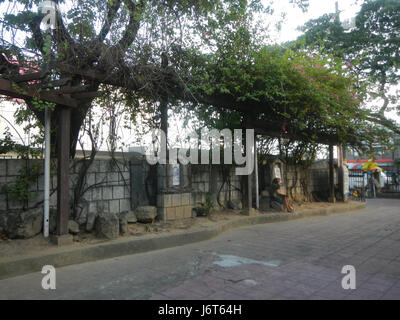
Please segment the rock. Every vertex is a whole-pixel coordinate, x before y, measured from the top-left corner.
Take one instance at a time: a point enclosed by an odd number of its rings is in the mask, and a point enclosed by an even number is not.
[[[135,210],[135,214],[138,222],[145,223],[150,223],[154,221],[154,220],[157,216],[157,207],[153,206],[141,206],[143,207],[139,207]]]
[[[229,209],[238,210],[242,210],[243,206],[242,207],[242,202],[239,200],[229,200],[227,203],[227,205]]]
[[[6,233],[10,239],[29,238],[33,237],[41,232],[43,224],[43,207],[37,208],[25,211],[19,211],[9,214],[7,221],[7,228]]]
[[[125,211],[120,213],[120,219],[121,217],[121,216],[128,221],[126,222],[128,223],[135,223],[137,222],[137,218],[135,212],[133,211]]]
[[[271,208],[271,198],[268,196],[261,196],[259,201],[260,209],[260,210],[265,211],[269,211]]]
[[[196,216],[207,216],[207,210],[203,207],[198,207],[191,209],[194,210],[196,214]]]
[[[88,212],[87,216],[86,227],[86,231],[91,232],[93,230],[97,213],[92,212]]]
[[[119,217],[119,231],[121,235],[125,235],[128,231],[128,224],[127,217],[123,215]]]
[[[95,226],[96,236],[100,238],[113,239],[114,239],[118,238],[120,225],[119,224],[119,219],[116,214],[112,213],[99,213],[95,220]]]
[[[80,230],[79,228],[79,224],[73,220],[69,220],[68,223],[68,227],[69,233],[74,234],[78,234]]]

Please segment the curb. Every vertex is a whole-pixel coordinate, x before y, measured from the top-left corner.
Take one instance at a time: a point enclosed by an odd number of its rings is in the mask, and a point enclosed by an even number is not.
[[[366,204],[353,202],[344,205],[313,209],[299,211],[291,214],[284,213],[262,214],[255,216],[245,216],[232,221],[217,222],[215,226],[209,227],[205,229],[178,234],[168,235],[158,235],[150,238],[140,239],[115,240],[111,242],[91,245],[87,247],[73,248],[59,248],[61,252],[46,253],[28,257],[12,259],[0,263],[0,280],[25,274],[41,271],[44,265],[51,265],[55,267],[60,267],[128,255],[181,246],[211,239],[229,230],[241,227],[275,222],[286,221],[315,216],[323,216],[338,213],[343,213],[362,209],[366,208]]]

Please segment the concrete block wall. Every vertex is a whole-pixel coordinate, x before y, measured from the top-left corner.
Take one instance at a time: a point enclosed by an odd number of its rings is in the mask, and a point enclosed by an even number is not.
[[[206,202],[206,193],[211,192],[213,201],[217,206],[217,194],[221,188],[219,200],[224,206],[228,200],[241,200],[241,176],[236,176],[234,167],[229,170],[230,186],[226,182],[222,188],[223,177],[220,165],[191,165],[189,170],[182,171],[189,176],[183,179],[185,188],[169,188],[157,196],[157,205],[161,220],[174,220],[192,217],[192,208]],[[85,188],[89,188],[85,194],[79,208],[78,215],[83,224],[88,212],[105,212],[120,213],[131,209],[131,194],[130,190],[131,182],[130,166],[128,162],[118,162],[118,166],[108,159],[96,159],[88,171],[85,178]],[[28,166],[36,165],[39,169],[39,176],[30,183],[29,190],[32,199],[27,204],[13,199],[3,191],[2,186],[14,183],[27,164],[25,160],[17,159],[1,159],[0,164],[0,211],[15,209],[21,209],[25,206],[31,207],[43,200],[43,160],[30,160]],[[328,162],[317,162],[305,173],[298,172],[298,179],[293,192],[297,201],[301,200],[304,195],[303,187],[300,182],[300,177],[308,174],[308,192],[328,190]],[[71,165],[70,175],[71,179],[71,199],[73,194],[73,187],[78,178],[80,163],[75,160]],[[57,204],[57,195],[55,189],[57,185],[56,176],[53,175],[51,181],[51,189],[50,206],[56,208]],[[296,168],[288,165],[288,187],[293,186],[295,181],[294,177]],[[147,176],[148,166],[144,166],[143,177]],[[335,179],[337,183],[338,174],[336,174]]]
[[[309,171],[305,172],[300,168],[292,165],[288,165],[290,166],[287,166],[287,186],[289,194],[289,195],[293,197],[293,200],[300,201],[307,201],[306,190],[304,190],[304,186],[302,184],[302,180],[306,180],[310,181]],[[308,192],[312,191],[308,189]]]
[[[329,165],[327,161],[317,161],[310,167],[309,172],[310,178],[309,187],[310,191],[317,192],[325,192],[329,193]],[[338,170],[335,166],[334,175],[335,185],[339,184],[338,183]]]
[[[223,174],[219,165],[211,165],[211,169],[209,165],[192,165],[191,170],[192,174],[191,176],[192,198],[193,207],[200,206],[200,203],[205,203],[206,199],[206,193],[211,192],[215,204],[217,205],[217,196],[220,189],[221,190],[219,199],[222,204],[224,204],[230,199],[232,200],[241,199],[240,186],[240,181],[241,177],[236,175],[234,168],[231,168],[229,173],[230,185],[226,183],[221,187],[223,183]]]
[[[192,165],[191,168],[192,175],[191,176],[191,184],[192,192],[191,194],[193,207],[197,207],[200,206],[200,203],[205,203],[206,193],[210,191],[210,169],[208,165]]]
[[[85,184],[84,189],[88,188],[87,192],[84,194],[78,215],[84,220],[87,212],[108,212],[119,213],[130,209],[130,180],[129,163],[120,161],[116,164],[110,160],[96,159],[88,170],[85,179]],[[16,159],[2,159],[0,162],[0,210],[21,209],[35,206],[38,202],[43,201],[43,160],[29,160],[28,166],[36,165],[39,169],[39,174],[37,178],[32,181],[29,187],[30,196],[31,198],[28,203],[13,199],[5,193],[2,187],[3,185],[15,183],[23,170],[26,168],[27,164],[26,160]],[[78,178],[80,165],[78,160],[71,161],[70,172],[70,195],[73,196],[73,188]],[[56,208],[57,204],[57,196],[56,189],[57,185],[56,170],[53,170],[53,174],[51,178],[50,202],[50,206]]]
[[[39,201],[43,200],[43,176],[39,174],[39,176],[31,180],[28,187],[29,197],[29,201],[24,203],[24,202],[14,199],[6,193],[4,188],[8,186],[9,187],[16,183],[21,174],[27,170],[27,168],[37,167],[39,173],[43,173],[43,160],[30,160],[28,161],[20,159],[0,159],[0,210],[16,210],[21,209],[24,207],[30,207],[35,205]],[[52,178],[51,182],[51,186],[53,185],[54,181]]]
[[[192,214],[191,193],[189,192],[185,192],[181,193],[178,192],[174,193],[165,193],[157,195],[157,204],[159,219],[163,221],[178,220],[182,219],[191,218]]]
[[[84,199],[79,216],[84,220],[88,212],[106,212],[119,214],[119,213],[130,210],[131,206],[130,195],[130,178],[129,163],[126,161],[118,161],[116,165],[114,161],[106,160],[95,160],[88,172],[85,178],[86,187],[90,187],[83,197]],[[72,182],[76,181],[79,173],[79,168],[76,167],[71,177]]]
[[[324,160],[315,161],[307,170],[289,163],[288,164],[284,163],[282,167],[283,175],[282,183],[287,189],[293,200],[298,201],[308,201],[312,200],[311,195],[312,192],[323,193],[329,194],[329,175],[328,162]],[[271,181],[263,181],[266,186],[265,191],[268,191]],[[336,168],[335,171],[335,184],[338,184],[338,173]],[[265,179],[270,180],[271,178],[260,176],[260,179]],[[307,188],[304,187],[303,182],[307,183]],[[253,182],[253,191],[255,195],[255,188]],[[268,166],[265,170],[269,170]],[[295,178],[297,173],[297,179]]]

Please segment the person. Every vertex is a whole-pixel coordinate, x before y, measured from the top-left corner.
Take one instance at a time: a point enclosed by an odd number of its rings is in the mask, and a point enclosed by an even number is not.
[[[287,212],[293,212],[294,210],[294,208],[290,205],[289,200],[287,196],[280,193],[279,194],[280,184],[280,179],[278,178],[276,178],[272,181],[270,194],[271,196],[271,200],[285,205],[285,208]]]

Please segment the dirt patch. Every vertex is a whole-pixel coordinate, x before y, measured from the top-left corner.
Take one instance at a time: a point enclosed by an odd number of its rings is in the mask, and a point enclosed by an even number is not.
[[[170,234],[175,234],[199,230],[215,225],[217,222],[237,219],[243,216],[240,211],[230,210],[224,210],[215,212],[206,217],[200,217],[181,220],[164,222],[158,221],[150,224],[136,223],[128,225],[128,233],[118,239],[124,239],[140,237],[150,237],[155,235]],[[55,249],[56,247],[40,234],[35,237],[28,239],[22,239],[12,240],[8,239],[4,236],[0,236],[0,259],[7,259],[14,257],[28,255],[38,253],[47,250]],[[74,236],[74,242],[73,246],[85,246],[105,242],[109,240],[100,239],[96,238],[94,233],[88,233],[83,231],[79,234]],[[333,205],[329,203],[305,203],[303,204],[295,204],[295,211],[301,210],[328,207]],[[274,213],[274,211],[262,212],[262,214]]]

